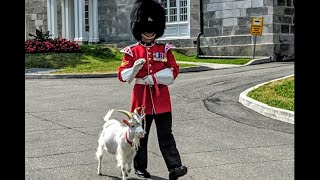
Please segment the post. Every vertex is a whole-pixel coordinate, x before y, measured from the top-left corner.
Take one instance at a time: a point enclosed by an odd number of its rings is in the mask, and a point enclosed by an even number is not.
[[[75,29],[74,27],[75,32],[74,35],[75,33],[74,41],[79,41],[79,14],[78,1],[76,0],[74,2],[74,25]]]
[[[66,38],[66,16],[67,18],[66,13],[66,5],[65,0],[60,0],[61,4],[61,8],[62,24],[62,38]]]
[[[51,30],[52,38],[57,38],[59,37],[58,32],[57,17],[57,0],[51,0],[51,11],[50,9],[51,13]]]
[[[51,0],[47,0],[47,24],[48,28],[47,31],[49,31],[51,35],[53,33],[52,30],[52,26],[51,22],[52,24],[51,9]]]
[[[254,40],[253,53],[253,60],[255,57],[255,53],[256,41],[257,37],[258,36],[254,35]]]
[[[255,58],[255,54],[256,42],[257,36],[261,36],[262,35],[263,25],[263,17],[252,17],[251,30],[250,34],[254,36],[253,56],[253,60]]]
[[[98,23],[98,2],[97,0],[93,0],[93,26],[94,30],[93,28],[94,32],[94,42],[99,42],[99,38]]]

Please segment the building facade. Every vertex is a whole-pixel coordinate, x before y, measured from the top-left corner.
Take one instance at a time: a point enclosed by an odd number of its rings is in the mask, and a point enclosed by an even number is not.
[[[262,35],[256,37],[256,41],[255,56],[269,56],[276,60],[285,60],[294,58],[294,17],[295,13],[293,0],[159,0],[166,9],[167,22],[164,36],[158,40],[162,42],[169,42],[176,46],[179,50],[189,55],[194,55],[197,50],[197,44],[198,42],[202,53],[206,55],[221,56],[252,56],[253,52],[254,36],[250,35],[251,21],[252,17],[263,17],[263,31]],[[26,39],[29,38],[27,33],[35,33],[36,28],[45,31],[49,30],[53,37],[61,37],[82,43],[102,43],[115,44],[119,47],[123,47],[136,42],[131,34],[129,14],[135,0],[26,0],[25,10],[26,18]]]

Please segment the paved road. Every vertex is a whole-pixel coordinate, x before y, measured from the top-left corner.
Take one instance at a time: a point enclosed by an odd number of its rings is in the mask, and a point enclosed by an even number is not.
[[[239,94],[246,89],[260,83],[289,75],[294,73],[294,64],[290,62],[277,62],[234,68],[192,73],[184,73],[179,75],[174,84],[170,86],[173,108],[173,131],[183,162],[189,169],[189,174],[179,179],[194,180],[294,180],[294,142],[293,125],[265,117],[241,105],[238,101]],[[103,177],[96,174],[97,162],[94,155],[96,150],[98,136],[103,124],[102,118],[109,108],[129,109],[131,85],[121,83],[115,78],[90,78],[88,79],[27,79],[25,85],[25,175],[26,179],[45,179],[87,180],[118,179],[120,172],[115,166],[115,158],[108,154],[103,161],[102,168]],[[149,171],[153,174],[152,179],[164,180],[169,176],[157,144],[155,128],[151,129],[149,148]],[[114,118],[123,118],[122,114],[115,113]],[[135,175],[131,174],[129,179],[138,179]]]

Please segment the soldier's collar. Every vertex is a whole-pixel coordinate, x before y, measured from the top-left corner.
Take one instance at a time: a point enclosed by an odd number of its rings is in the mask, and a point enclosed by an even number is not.
[[[149,43],[147,43],[142,41],[138,42],[143,46],[148,47],[150,47],[154,45],[156,43],[154,41]]]

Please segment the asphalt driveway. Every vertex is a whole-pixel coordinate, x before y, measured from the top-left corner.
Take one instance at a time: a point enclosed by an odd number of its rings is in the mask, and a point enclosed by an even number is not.
[[[219,180],[294,180],[294,125],[268,118],[242,106],[238,101],[239,94],[246,89],[260,83],[289,75],[294,73],[294,64],[290,62],[277,62],[226,69],[180,74],[174,84],[170,86],[173,110],[173,131],[183,163],[189,168],[188,174],[180,179],[197,180]],[[25,179],[39,179],[43,180],[50,179],[86,180],[90,179],[119,179],[120,170],[116,168],[116,162],[114,157],[109,155],[103,160],[102,169],[103,176],[96,175],[97,162],[95,158],[98,136],[104,122],[102,118],[110,108],[129,110],[131,86],[133,85],[119,82],[116,77],[106,78],[49,79],[25,79]],[[149,170],[152,175],[151,179],[168,179],[168,173],[158,147],[155,128],[151,129],[149,148]],[[123,114],[114,113],[114,118],[123,118]],[[139,179],[134,174],[130,174],[128,179]]]

